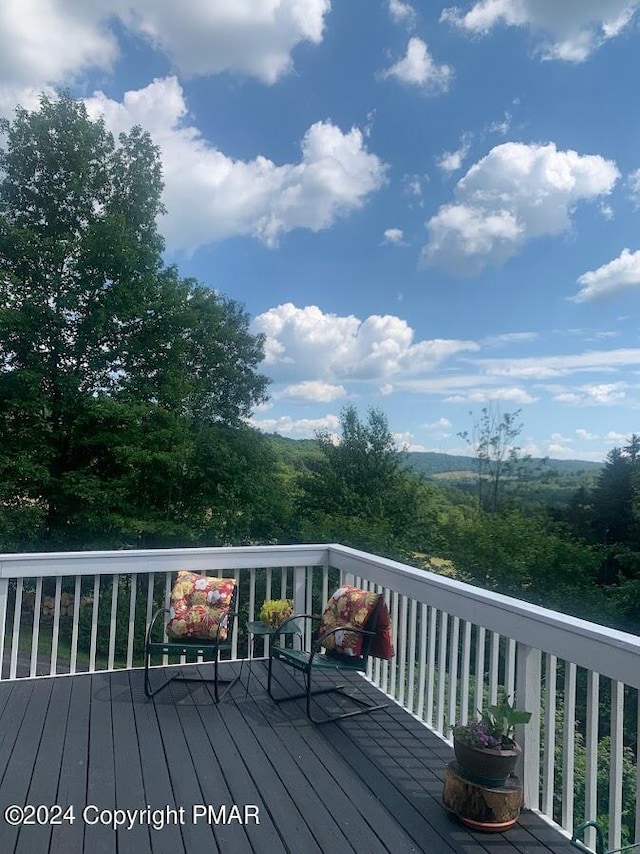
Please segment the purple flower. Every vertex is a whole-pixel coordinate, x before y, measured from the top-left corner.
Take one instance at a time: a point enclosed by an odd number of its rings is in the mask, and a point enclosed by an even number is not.
[[[483,721],[477,721],[464,725],[458,724],[451,728],[456,739],[469,745],[489,749],[501,749],[503,742],[502,735],[490,732]]]

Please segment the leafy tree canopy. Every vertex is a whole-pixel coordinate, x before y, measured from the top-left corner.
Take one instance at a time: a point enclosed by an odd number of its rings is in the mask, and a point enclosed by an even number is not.
[[[473,428],[471,433],[465,431],[458,434],[474,452],[476,465],[478,504],[481,509],[490,512],[499,512],[505,510],[508,504],[507,499],[515,496],[514,485],[540,475],[547,462],[544,458],[534,467],[530,454],[521,454],[521,449],[516,443],[524,427],[519,418],[521,410],[510,413],[501,413],[499,409],[493,406],[482,408],[479,416],[471,415],[473,419]]]
[[[126,455],[121,449],[118,463],[104,451],[96,457],[100,426],[113,421],[122,431],[114,445],[129,446],[132,457],[140,453],[139,423],[161,431],[156,447],[166,448],[167,473],[185,470],[186,446],[198,445],[194,435],[217,425],[237,425],[266,394],[267,379],[256,371],[263,356],[263,338],[249,333],[249,318],[238,304],[163,265],[163,241],[155,224],[162,211],[162,180],[158,151],[147,134],[138,126],[115,141],[101,120],[91,122],[83,104],[64,94],[54,99],[43,95],[38,111],[17,110],[13,121],[0,121],[0,237],[0,430],[8,439],[0,451],[0,521],[10,507],[13,531],[22,531],[17,516],[58,534],[99,503],[112,508],[127,494],[126,484],[113,475]],[[109,401],[108,418],[99,403]],[[174,428],[179,438],[165,441]]]

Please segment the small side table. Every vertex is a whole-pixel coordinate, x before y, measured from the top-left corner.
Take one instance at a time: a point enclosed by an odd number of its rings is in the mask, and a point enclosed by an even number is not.
[[[288,636],[302,635],[302,629],[297,621],[289,622],[283,629],[280,627],[274,627],[263,621],[249,621],[247,624],[247,631],[250,637],[250,656],[248,662],[248,673],[246,689],[246,694],[248,694],[252,674],[253,654],[255,650],[255,641],[257,637],[263,637],[266,643],[267,637],[270,641],[274,637],[281,634]]]

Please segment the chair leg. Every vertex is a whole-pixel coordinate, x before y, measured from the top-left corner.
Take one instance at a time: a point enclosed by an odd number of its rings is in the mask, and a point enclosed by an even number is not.
[[[218,704],[226,695],[231,689],[240,679],[240,675],[228,679],[219,677],[219,653],[217,651],[213,662],[214,666],[214,675],[213,679],[205,677],[193,677],[178,675],[180,676],[173,677],[176,681],[200,683],[213,683],[214,695],[215,703]],[[225,689],[221,692],[219,690],[219,685],[226,685]]]
[[[152,698],[172,682],[213,683],[215,704],[218,704],[239,680],[241,674],[230,679],[223,678],[219,677],[219,653],[217,653],[214,662],[214,679],[199,676],[195,677],[186,676],[182,675],[180,671],[167,679],[154,689],[152,689],[150,679],[150,657],[148,653],[145,658],[144,689],[147,698]],[[226,685],[225,689],[220,693],[218,685]]]
[[[147,698],[151,699],[162,690],[170,683],[178,678],[177,674],[168,678],[155,688],[152,690],[150,676],[150,656],[147,652],[145,656],[144,685],[144,691]]]
[[[342,720],[348,718],[370,713],[387,707],[388,703],[378,704],[372,704],[362,699],[355,697],[344,690],[344,686],[335,686],[330,688],[311,691],[311,680],[309,676],[308,683],[306,708],[308,718],[314,723],[318,725]],[[351,701],[363,707],[336,715],[326,716],[322,718],[314,717],[311,712],[311,698],[322,693],[340,693]]]
[[[272,688],[273,659],[270,655],[269,661],[267,686],[269,695],[272,700],[277,703],[285,702],[293,700],[306,698],[308,693],[308,684],[309,680],[305,671],[303,671],[305,682],[305,690],[301,692],[287,695],[282,697],[275,697]],[[320,689],[312,692],[312,696],[332,692],[346,686],[333,686],[330,688]]]
[[[240,674],[232,679],[223,679],[219,677],[219,655],[217,653],[214,664],[214,692],[216,703],[219,703],[231,689],[240,679],[242,672],[242,665],[241,663]],[[218,689],[219,684],[226,684],[227,686],[221,694]]]
[[[311,672],[303,671],[305,683],[305,690],[301,692],[278,698],[272,694],[272,664],[273,660],[270,656],[268,674],[268,694],[277,703],[298,699],[306,699],[306,715],[314,724],[321,724],[370,713],[387,707],[388,703],[380,704],[373,704],[345,692],[345,685],[336,685],[329,687],[312,690],[311,681]],[[318,718],[313,716],[311,710],[311,701],[313,697],[330,693],[340,693],[348,699],[364,708],[358,709],[337,715]]]

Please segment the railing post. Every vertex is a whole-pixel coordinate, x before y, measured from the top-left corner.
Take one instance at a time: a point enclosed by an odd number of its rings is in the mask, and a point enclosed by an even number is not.
[[[293,586],[294,606],[294,614],[300,614],[305,613],[306,605],[306,567],[302,566],[294,566]]]
[[[4,659],[5,634],[6,626],[6,620],[8,601],[8,579],[0,579],[0,680],[2,679],[2,675]]]
[[[540,769],[540,707],[541,685],[541,651],[518,642],[517,652],[516,708],[533,712],[530,721],[527,725],[517,727],[516,739],[522,748],[522,753],[516,771],[523,784],[524,807],[531,809],[539,809]]]
[[[347,572],[340,570],[340,585],[355,585],[355,576],[353,573]]]

